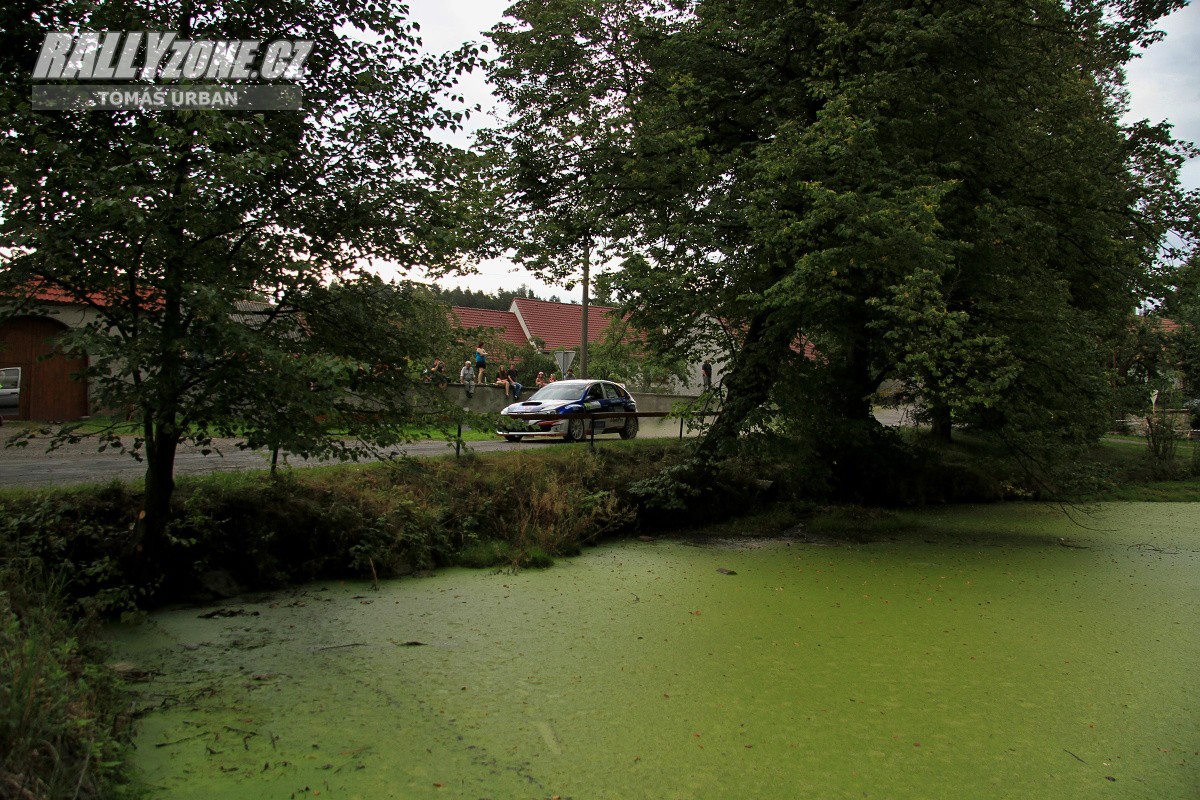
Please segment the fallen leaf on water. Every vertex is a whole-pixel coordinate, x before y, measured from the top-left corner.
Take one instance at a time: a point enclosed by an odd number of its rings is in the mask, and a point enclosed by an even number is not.
[[[725,568],[717,568],[717,572],[721,574],[730,575],[737,575],[737,572],[733,570]]]
[[[699,616],[701,615],[701,611],[699,610],[695,610],[689,613],[694,616]]]

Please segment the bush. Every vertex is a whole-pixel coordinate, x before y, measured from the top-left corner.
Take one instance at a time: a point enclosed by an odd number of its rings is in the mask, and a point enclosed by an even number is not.
[[[73,623],[54,599],[60,595],[59,587],[45,587],[35,564],[11,562],[0,571],[0,798],[114,797],[125,778],[121,759],[129,731],[129,720],[116,711],[124,705],[115,672],[101,665],[102,657],[83,644],[90,640],[87,622]]]
[[[1176,460],[1177,444],[1180,438],[1173,419],[1169,416],[1155,416],[1147,417],[1146,436],[1151,467],[1156,477],[1163,478],[1171,478],[1177,476],[1178,468]]]

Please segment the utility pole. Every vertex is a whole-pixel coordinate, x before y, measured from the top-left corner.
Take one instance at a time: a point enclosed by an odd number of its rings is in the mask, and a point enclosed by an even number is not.
[[[592,241],[590,233],[585,236],[582,267],[582,309],[580,355],[580,378],[588,378],[588,331],[589,297],[590,256]]]

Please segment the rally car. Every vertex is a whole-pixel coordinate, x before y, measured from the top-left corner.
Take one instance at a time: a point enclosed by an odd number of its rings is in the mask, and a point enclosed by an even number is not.
[[[636,412],[636,402],[626,389],[620,385],[607,380],[565,380],[549,384],[536,391],[528,399],[508,406],[501,411],[502,418],[520,414],[555,414]],[[568,419],[506,420],[497,433],[510,441],[519,441],[525,437],[561,437],[569,441],[580,442],[591,434],[617,433],[624,439],[635,438],[638,428],[638,417],[600,419],[580,418]]]

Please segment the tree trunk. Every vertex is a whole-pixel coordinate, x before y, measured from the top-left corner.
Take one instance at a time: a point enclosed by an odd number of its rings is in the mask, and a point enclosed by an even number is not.
[[[788,359],[791,344],[797,332],[772,326],[767,312],[760,312],[753,317],[747,330],[739,354],[732,360],[730,369],[723,378],[725,393],[719,414],[700,443],[697,453],[702,464],[711,463],[723,445],[737,439],[748,417],[769,400],[774,385],[786,372],[780,368]]]
[[[138,542],[144,549],[157,550],[163,543],[167,524],[170,518],[170,507],[175,485],[173,474],[176,453],[181,436],[174,425],[147,421],[146,426],[146,458],[145,491],[142,510],[136,528]]]
[[[931,417],[931,431],[935,440],[948,444],[952,442],[952,424],[950,408],[944,404],[935,402],[930,409]]]

